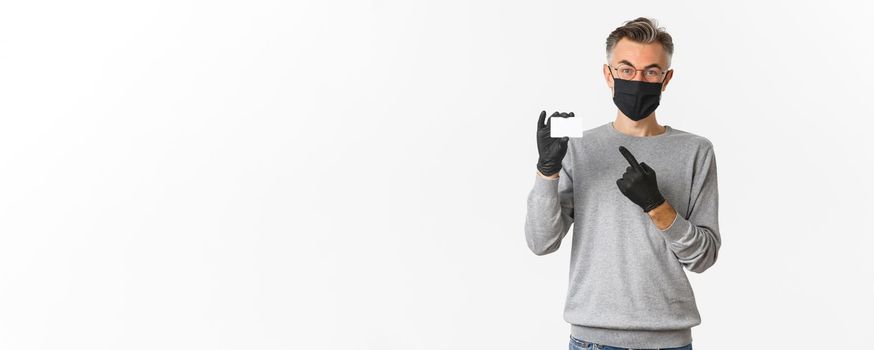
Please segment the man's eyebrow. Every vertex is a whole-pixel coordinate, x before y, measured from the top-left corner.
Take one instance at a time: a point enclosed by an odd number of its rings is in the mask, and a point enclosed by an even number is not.
[[[635,66],[628,61],[624,59],[619,61],[620,64],[626,64],[635,68],[636,68]],[[655,63],[652,64],[648,65],[644,68],[644,69],[652,67],[656,67],[662,69],[662,68],[659,64]]]

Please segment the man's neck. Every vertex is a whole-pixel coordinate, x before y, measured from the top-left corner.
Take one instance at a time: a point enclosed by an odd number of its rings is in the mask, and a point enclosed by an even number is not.
[[[632,120],[620,112],[617,112],[616,120],[612,123],[614,128],[621,133],[631,136],[640,137],[659,135],[667,131],[664,126],[658,124],[655,114],[641,120],[637,121]]]

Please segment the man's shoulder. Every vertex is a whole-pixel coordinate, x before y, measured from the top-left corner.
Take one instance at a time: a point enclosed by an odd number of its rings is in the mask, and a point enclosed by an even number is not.
[[[713,150],[713,144],[710,139],[702,135],[689,131],[672,127],[672,136],[677,140],[681,140],[685,144],[696,146],[700,149],[707,150]]]

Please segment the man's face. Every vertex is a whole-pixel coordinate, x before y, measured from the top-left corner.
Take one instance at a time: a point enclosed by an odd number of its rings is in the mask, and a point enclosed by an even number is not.
[[[626,38],[622,38],[614,47],[610,65],[615,68],[621,65],[631,66],[635,69],[642,70],[652,67],[659,67],[663,72],[667,71],[663,81],[662,91],[664,91],[673,74],[673,70],[668,70],[668,58],[664,49],[661,44],[656,42],[647,44],[638,43]],[[609,88],[613,89],[613,75],[618,76],[617,72],[614,69],[611,76],[611,68],[604,64],[603,71]],[[644,76],[644,72],[641,71],[636,73],[632,80],[645,81]]]

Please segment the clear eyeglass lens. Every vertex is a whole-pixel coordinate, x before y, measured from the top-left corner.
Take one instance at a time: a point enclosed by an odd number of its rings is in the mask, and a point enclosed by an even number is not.
[[[636,72],[633,67],[625,66],[619,66],[618,68],[617,66],[617,71],[621,79],[630,80],[633,78]]]
[[[662,73],[661,69],[655,68],[651,68],[644,71],[644,76],[647,81],[656,82],[657,82],[661,79]]]

